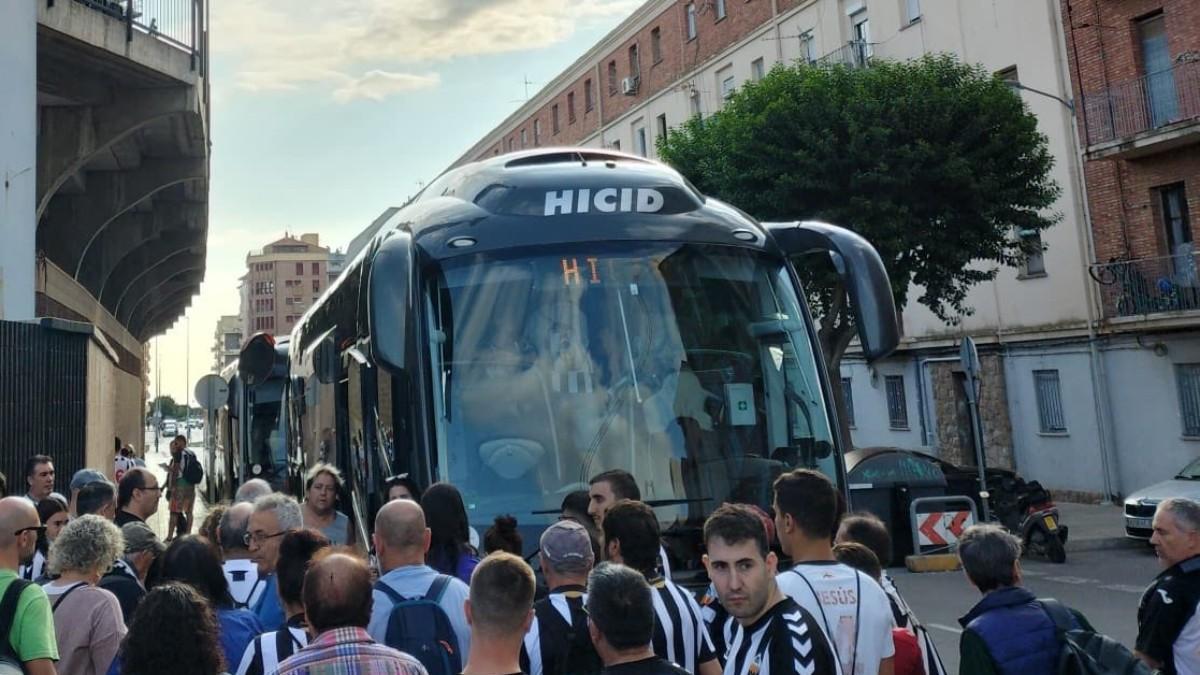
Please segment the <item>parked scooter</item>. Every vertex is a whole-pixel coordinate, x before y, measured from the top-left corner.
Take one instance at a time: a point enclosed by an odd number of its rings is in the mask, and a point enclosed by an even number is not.
[[[1055,563],[1064,563],[1066,559],[1065,545],[1068,535],[1068,527],[1061,524],[1059,511],[1050,494],[1036,481],[1026,481],[1018,476],[1007,476],[992,477],[989,481],[989,505],[994,519],[1022,539],[1026,553],[1032,553],[1043,556]]]

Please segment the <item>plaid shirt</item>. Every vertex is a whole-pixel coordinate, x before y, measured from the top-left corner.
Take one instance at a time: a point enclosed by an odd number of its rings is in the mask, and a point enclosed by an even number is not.
[[[365,629],[357,627],[343,627],[322,632],[315,640],[280,664],[278,675],[428,675],[426,669],[413,657],[374,641]]]

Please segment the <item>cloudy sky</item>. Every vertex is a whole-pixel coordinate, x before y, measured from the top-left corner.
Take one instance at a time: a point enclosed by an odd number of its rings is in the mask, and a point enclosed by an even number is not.
[[[186,316],[155,343],[161,355],[161,391],[179,400],[212,365],[211,350],[217,317],[238,312],[237,278],[244,270],[245,253],[286,233],[319,232],[322,244],[343,247],[387,207],[400,204],[524,102],[527,77],[531,96],[639,6],[640,0],[211,0],[212,171],[206,280]]]

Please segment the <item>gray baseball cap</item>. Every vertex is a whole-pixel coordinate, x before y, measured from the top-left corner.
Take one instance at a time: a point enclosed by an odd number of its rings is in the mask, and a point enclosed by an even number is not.
[[[166,548],[165,544],[160,540],[155,532],[147,525],[141,522],[132,522],[124,525],[121,530],[125,543],[125,554],[132,554],[147,551],[153,552],[156,556],[162,554]]]
[[[540,539],[541,553],[555,570],[562,573],[585,572],[594,564],[594,557],[590,536],[586,528],[573,520],[560,520],[546,529]]]
[[[72,491],[80,489],[86,485],[95,482],[108,482],[107,476],[95,469],[85,468],[74,473],[69,486]]]

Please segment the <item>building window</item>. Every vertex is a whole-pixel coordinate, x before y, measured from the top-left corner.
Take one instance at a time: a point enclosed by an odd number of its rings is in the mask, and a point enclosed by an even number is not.
[[[698,90],[694,87],[689,90],[690,106],[690,113],[692,117],[700,117],[702,116],[700,95]]]
[[[585,99],[585,112],[591,112],[594,108],[594,93],[592,81],[589,77],[588,79],[585,79],[584,87]]]
[[[817,61],[815,39],[811,30],[806,30],[801,32],[799,36],[800,48],[800,59],[807,64],[813,64]]]
[[[1060,382],[1058,370],[1033,370],[1035,393],[1039,416],[1040,432],[1050,434],[1061,434],[1067,431],[1062,401]]]
[[[905,385],[903,375],[885,376],[889,421],[889,428],[899,430],[908,430],[909,426],[908,422]]]
[[[715,21],[719,21],[727,17],[726,4],[725,0],[715,0],[714,4],[715,6]]]
[[[852,378],[845,377],[841,379],[842,391],[846,417],[848,426],[852,428],[856,426],[854,407],[852,392]]]
[[[304,263],[295,263],[295,269],[296,267],[295,274],[298,276],[304,276]]]
[[[920,20],[921,16],[920,0],[901,0],[904,2],[905,14],[905,19],[906,23],[911,24]]]
[[[656,121],[658,138],[662,139],[666,137],[668,133],[668,127],[665,113],[657,116]]]
[[[656,64],[662,61],[661,38],[661,28],[655,27],[650,34],[652,58],[652,62]]]
[[[540,119],[535,119],[533,122],[533,141],[535,147],[540,146],[541,134]]]
[[[852,36],[855,52],[855,66],[865,66],[873,54],[873,49],[871,44],[869,18],[866,9],[857,12],[851,16]]]
[[[648,146],[645,126],[641,126],[640,120],[637,127],[634,130],[634,148],[636,153],[644,157],[648,157]]]
[[[1145,95],[1149,108],[1150,120],[1155,128],[1177,121],[1179,109],[1173,66],[1164,15],[1160,13],[1151,17],[1139,21],[1137,25],[1143,73],[1145,77]]]
[[[697,38],[696,7],[694,3],[689,3],[686,7],[686,21],[687,39],[690,40]]]
[[[640,77],[640,60],[638,46],[636,43],[628,47],[629,72],[631,77]]]
[[[1027,229],[1020,231],[1019,235],[1022,241],[1023,253],[1024,258],[1021,276],[1026,277],[1044,276],[1046,272],[1042,240],[1039,231]]]
[[[575,96],[574,92],[569,92],[567,96],[567,104],[568,124],[574,124],[576,120],[575,103]]]
[[[760,57],[751,62],[751,79],[756,82],[762,80],[764,76],[764,67],[765,69],[764,59]]]
[[[557,135],[560,130],[560,121],[559,108],[558,104],[554,104],[551,109],[552,127],[552,134]]]
[[[613,60],[608,63],[608,83],[610,95],[615,95],[618,91],[618,87],[617,66],[615,60]]]
[[[315,276],[320,274],[320,264],[315,262],[311,264],[311,274]]]
[[[613,140],[611,146],[613,150],[620,151],[621,149],[621,143],[619,139]]]
[[[722,100],[727,100],[732,97],[736,89],[735,82],[735,78],[732,72],[732,66],[727,66],[716,73],[716,78]]]
[[[514,149],[515,139],[511,137],[507,139],[507,152],[513,152]]]
[[[1158,188],[1164,233],[1169,255],[1177,258],[1177,264],[1190,262],[1193,250],[1193,239],[1190,227],[1189,216],[1185,187],[1183,183]]]
[[[1179,396],[1180,412],[1183,423],[1183,435],[1189,437],[1200,437],[1200,364],[1176,364],[1176,374]]]
[[[523,150],[527,145],[527,134],[526,129],[521,129],[520,134],[520,145]]]
[[[313,279],[312,282],[312,290],[314,294],[319,293],[321,289],[320,279]]]

